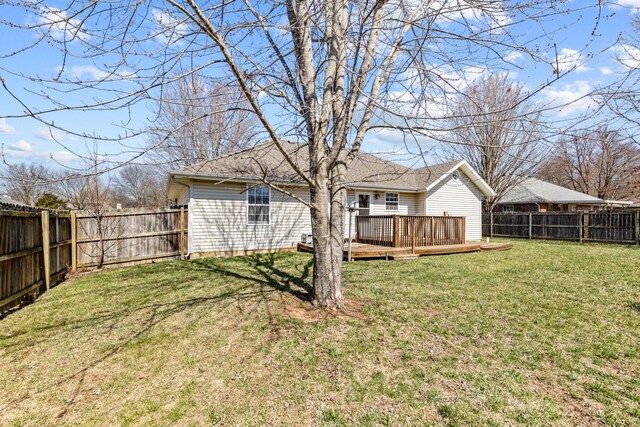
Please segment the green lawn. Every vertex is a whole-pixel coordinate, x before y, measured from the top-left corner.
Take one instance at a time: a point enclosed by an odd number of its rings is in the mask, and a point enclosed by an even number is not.
[[[311,258],[308,254],[285,254],[164,263],[110,270],[64,282],[28,306],[0,320],[0,424],[33,425],[67,424],[90,425],[283,425],[544,425],[640,425],[640,247],[516,241],[512,251],[422,258],[416,261],[363,261],[345,265],[345,295],[364,304],[363,318],[308,321],[290,317],[306,313],[295,295],[309,287]]]

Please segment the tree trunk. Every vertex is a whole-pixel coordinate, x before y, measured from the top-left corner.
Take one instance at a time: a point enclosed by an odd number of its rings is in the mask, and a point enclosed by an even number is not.
[[[316,307],[332,309],[340,309],[343,305],[343,299],[341,290],[342,280],[343,241],[344,231],[344,203],[341,198],[346,199],[346,191],[339,191],[331,197],[331,207],[329,203],[329,192],[325,190],[311,190],[312,207],[311,214],[314,245],[314,261],[312,302]],[[318,185],[318,189],[326,189],[327,185]]]

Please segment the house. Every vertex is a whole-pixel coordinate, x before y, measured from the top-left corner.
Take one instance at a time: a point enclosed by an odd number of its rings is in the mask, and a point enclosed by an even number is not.
[[[265,251],[288,250],[296,247],[303,235],[312,234],[309,208],[302,201],[309,201],[309,189],[273,143],[264,143],[249,149],[170,172],[169,199],[180,205],[188,205],[189,239],[190,255],[203,256],[245,254]],[[350,165],[347,178],[348,203],[357,203],[357,215],[446,215],[466,217],[466,240],[481,240],[481,209],[483,198],[493,196],[494,192],[469,165],[466,161],[455,161],[419,169],[412,169],[361,151]],[[308,151],[305,145],[285,143],[285,150],[301,170],[308,170]],[[264,184],[265,180],[277,186],[280,191]]]
[[[582,211],[601,210],[616,207],[623,207],[630,206],[633,202],[623,201],[605,200],[557,185],[532,177],[528,177],[505,194],[499,201],[494,209],[495,212],[537,212],[560,211]]]
[[[32,207],[28,205],[13,199],[8,195],[0,195],[0,209],[9,209],[7,210],[16,209],[32,209]]]

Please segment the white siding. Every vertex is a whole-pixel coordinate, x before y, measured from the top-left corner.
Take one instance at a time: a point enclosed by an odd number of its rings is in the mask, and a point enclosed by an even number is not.
[[[424,193],[420,193],[416,194],[416,215],[420,215],[422,216],[426,215],[426,202],[427,192],[422,192]]]
[[[348,190],[347,195],[347,203],[353,203],[356,199],[356,194],[370,194],[370,215],[419,215],[418,201],[421,196],[424,201],[424,194],[408,193],[399,192],[399,203],[398,210],[386,210],[385,195],[385,191],[381,190],[376,191],[368,190]],[[349,232],[349,213],[345,213],[345,238],[348,238]],[[352,224],[352,238],[354,238],[356,233],[355,218],[355,212]],[[378,199],[375,198],[377,193]]]
[[[177,199],[177,205],[188,205],[190,198],[189,187],[185,186],[183,191],[181,192],[179,197]]]
[[[447,212],[452,216],[466,216],[466,239],[472,241],[477,241],[481,240],[481,217],[483,194],[468,178],[465,174],[461,172],[459,180],[454,180],[451,174],[427,193],[426,208],[427,215],[442,215]]]
[[[299,201],[282,193],[271,190],[271,224],[250,225],[247,221],[246,185],[231,183],[220,184],[208,183],[193,183],[189,209],[190,217],[190,252],[213,252],[289,248],[294,247],[300,240],[302,233],[311,234],[311,227],[309,209]],[[287,190],[304,200],[308,200],[308,190],[304,188],[287,188]]]

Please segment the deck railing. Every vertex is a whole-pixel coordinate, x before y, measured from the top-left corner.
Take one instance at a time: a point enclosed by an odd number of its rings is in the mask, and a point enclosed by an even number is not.
[[[449,216],[418,216],[384,215],[362,216],[358,215],[356,219],[356,242],[361,243],[392,247],[408,247],[448,245],[465,243],[465,217]]]

